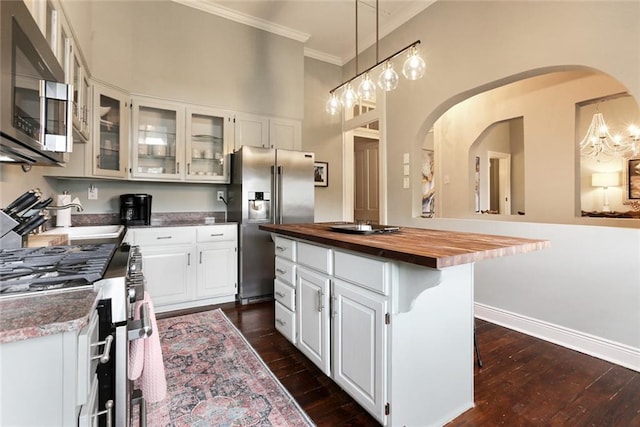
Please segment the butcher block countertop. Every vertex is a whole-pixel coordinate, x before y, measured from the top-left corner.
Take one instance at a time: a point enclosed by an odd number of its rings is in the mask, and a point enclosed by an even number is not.
[[[531,239],[482,234],[402,227],[397,232],[379,233],[365,235],[341,233],[330,230],[331,226],[339,223],[318,223],[314,224],[260,224],[260,229],[281,235],[384,258],[401,261],[437,269],[488,259],[536,251],[550,247],[550,241]]]

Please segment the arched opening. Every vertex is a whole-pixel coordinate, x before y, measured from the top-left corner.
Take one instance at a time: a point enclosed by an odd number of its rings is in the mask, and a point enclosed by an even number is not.
[[[447,218],[478,218],[477,211],[501,211],[490,207],[490,179],[488,150],[511,155],[511,182],[510,215],[506,216],[506,209],[491,218],[505,220],[525,220],[529,222],[574,223],[580,221],[584,191],[591,193],[602,189],[583,186],[585,170],[582,164],[586,161],[577,148],[584,133],[583,124],[587,116],[589,121],[594,113],[578,110],[580,106],[591,100],[609,97],[614,94],[626,94],[625,116],[640,124],[637,102],[630,96],[618,81],[609,76],[594,70],[576,67],[572,70],[540,70],[538,75],[522,74],[521,79],[504,84],[497,82],[489,89],[481,88],[459,101],[462,95],[452,98],[451,105],[440,117],[433,119],[432,134],[426,132],[424,142],[432,137],[435,154],[437,216]],[[479,150],[492,133],[503,133],[502,141],[516,141],[518,148]],[[514,163],[519,163],[519,178],[513,178]],[[619,200],[622,192],[609,191]],[[421,197],[414,201],[414,207],[423,202]],[[617,115],[612,113],[610,119],[613,124]]]

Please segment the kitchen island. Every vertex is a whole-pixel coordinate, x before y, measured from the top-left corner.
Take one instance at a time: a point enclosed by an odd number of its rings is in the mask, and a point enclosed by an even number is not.
[[[549,241],[400,227],[396,232],[371,233],[366,235],[342,233],[331,230],[334,223],[311,224],[261,225],[261,229],[272,233],[275,244],[275,271],[276,327],[310,359],[385,426],[440,426],[473,407],[473,340],[474,328],[473,305],[473,266],[476,261],[536,251],[549,247]]]

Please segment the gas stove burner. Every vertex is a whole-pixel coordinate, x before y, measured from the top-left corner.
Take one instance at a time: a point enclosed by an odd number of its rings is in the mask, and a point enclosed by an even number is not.
[[[12,250],[0,251],[0,296],[14,295],[29,292],[49,291],[59,289],[66,289],[89,285],[101,279],[114,252],[117,245],[110,243],[108,244],[99,244],[58,246],[38,248],[27,248]]]

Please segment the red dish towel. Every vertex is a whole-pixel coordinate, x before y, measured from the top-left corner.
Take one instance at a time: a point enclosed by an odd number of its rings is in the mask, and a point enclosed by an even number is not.
[[[135,340],[130,342],[128,374],[129,379],[135,380],[141,377],[140,386],[143,396],[146,401],[151,403],[160,401],[165,398],[167,387],[162,352],[155,314],[152,302],[148,292],[145,291],[143,299],[136,302],[134,314],[134,319],[139,319],[140,306],[145,303],[148,303],[150,319],[152,328],[152,334],[148,338]]]

